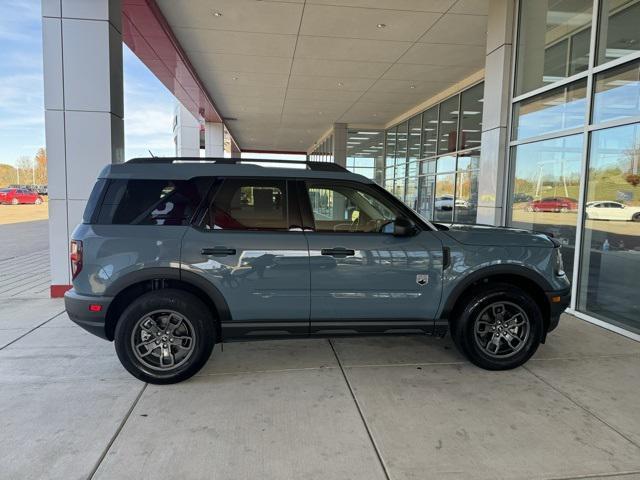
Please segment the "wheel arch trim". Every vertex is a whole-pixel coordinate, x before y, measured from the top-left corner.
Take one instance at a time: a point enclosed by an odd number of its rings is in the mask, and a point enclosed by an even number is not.
[[[505,275],[518,276],[523,278],[538,285],[542,291],[549,291],[554,290],[552,286],[541,274],[530,268],[518,265],[491,265],[476,270],[459,279],[457,284],[453,289],[446,300],[437,319],[447,319],[456,306],[460,298],[469,287],[485,278],[494,276]]]

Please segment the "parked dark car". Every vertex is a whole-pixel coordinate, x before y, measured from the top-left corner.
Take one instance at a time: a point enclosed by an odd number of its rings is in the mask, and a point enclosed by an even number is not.
[[[528,211],[535,212],[561,212],[576,211],[578,208],[578,201],[574,199],[566,197],[547,197],[539,200],[532,201],[527,208]]]
[[[568,303],[570,286],[562,265],[560,242],[548,235],[522,230],[471,225],[446,226],[428,222],[371,180],[331,163],[302,162],[307,168],[270,168],[233,159],[166,159],[150,158],[109,165],[102,171],[88,201],[82,223],[73,231],[70,254],[73,288],[64,295],[69,318],[95,335],[115,342],[116,353],[125,368],[138,379],[154,383],[174,383],[193,376],[207,361],[215,343],[240,338],[250,338],[409,333],[443,336],[449,330],[457,346],[472,363],[489,370],[513,369],[527,361],[558,323],[560,315]]]
[[[33,204],[40,205],[43,201],[42,197],[36,192],[23,188],[5,188],[0,190],[0,204],[10,204],[14,205],[23,204]]]

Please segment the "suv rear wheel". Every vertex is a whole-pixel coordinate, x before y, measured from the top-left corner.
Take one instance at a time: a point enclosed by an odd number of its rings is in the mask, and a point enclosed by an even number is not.
[[[542,339],[544,325],[540,308],[534,299],[522,289],[506,284],[490,284],[474,292],[466,298],[457,318],[452,321],[452,336],[457,346],[470,361],[481,368],[492,370],[505,370],[515,368],[523,364],[535,353]]]
[[[171,289],[165,289],[146,293],[130,304],[120,317],[115,330],[115,348],[122,365],[133,375],[143,381],[156,384],[176,383],[188,379],[200,370],[210,357],[215,341],[215,325],[209,310],[198,298],[187,292]]]

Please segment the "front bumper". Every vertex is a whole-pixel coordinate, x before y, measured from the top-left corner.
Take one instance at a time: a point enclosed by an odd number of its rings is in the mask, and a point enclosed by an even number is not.
[[[547,332],[551,332],[558,326],[559,320],[561,315],[569,305],[570,301],[571,293],[570,287],[559,291],[554,291],[546,292],[547,299],[549,303],[549,323]]]
[[[100,297],[83,295],[76,293],[74,289],[66,291],[64,296],[65,308],[70,319],[75,323],[89,332],[101,338],[109,340],[105,329],[107,311],[113,299],[112,297]],[[93,311],[89,308],[93,305],[98,305],[101,307],[100,311]]]

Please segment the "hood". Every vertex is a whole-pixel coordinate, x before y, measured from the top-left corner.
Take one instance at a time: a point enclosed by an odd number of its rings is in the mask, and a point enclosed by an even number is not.
[[[521,229],[483,225],[473,225],[451,224],[445,233],[457,241],[465,245],[486,246],[512,246],[543,247],[552,248],[556,244],[548,235]]]

